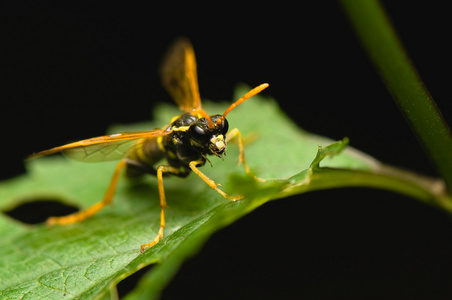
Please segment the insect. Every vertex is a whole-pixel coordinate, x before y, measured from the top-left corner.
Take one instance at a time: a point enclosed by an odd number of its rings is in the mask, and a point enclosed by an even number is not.
[[[193,171],[206,183],[224,197],[233,201],[240,200],[242,196],[231,196],[222,191],[215,182],[199,170],[207,161],[207,155],[214,155],[221,158],[225,153],[227,143],[233,138],[237,138],[240,152],[238,161],[244,165],[246,173],[250,172],[245,160],[243,142],[239,129],[228,130],[227,114],[243,102],[268,87],[266,83],[259,85],[251,90],[231,105],[223,114],[209,115],[202,109],[198,87],[195,55],[191,43],[186,39],[179,39],[172,46],[164,59],[160,70],[163,85],[184,113],[171,119],[170,124],[162,129],[144,131],[119,133],[87,139],[57,147],[31,155],[31,157],[39,157],[61,152],[70,158],[85,162],[119,160],[103,200],[82,211],[70,215],[59,217],[51,217],[46,221],[50,225],[58,224],[63,225],[81,221],[96,214],[103,208],[112,202],[119,177],[122,170],[126,169],[126,175],[133,176],[145,174],[152,174],[157,176],[161,212],[160,221],[160,227],[157,235],[152,241],[141,246],[141,252],[159,242],[163,237],[165,225],[165,209],[167,205],[162,178],[166,175],[186,177]]]

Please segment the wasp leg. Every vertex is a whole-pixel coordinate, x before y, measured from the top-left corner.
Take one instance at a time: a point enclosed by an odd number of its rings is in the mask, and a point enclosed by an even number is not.
[[[193,161],[189,163],[189,167],[202,179],[213,189],[215,190],[225,198],[229,199],[230,200],[235,201],[243,199],[243,196],[240,195],[236,196],[231,196],[227,194],[217,187],[217,186],[221,184],[216,184],[213,180],[208,177],[198,169],[197,165],[202,163],[202,161]]]
[[[69,224],[81,221],[90,217],[97,213],[103,208],[112,202],[115,192],[120,173],[126,164],[126,160],[121,160],[117,165],[111,181],[102,201],[95,204],[85,210],[69,215],[61,217],[51,217],[47,219],[46,223],[49,225],[53,225],[57,224],[62,225]]]
[[[160,227],[157,236],[149,243],[141,245],[140,250],[143,253],[146,247],[151,247],[158,243],[163,236],[165,225],[165,214],[164,212],[167,206],[163,183],[163,173],[170,173],[175,175],[179,175],[183,173],[180,170],[170,166],[159,166],[157,169],[158,188],[159,192],[160,204],[161,211],[160,222]]]
[[[244,145],[241,133],[240,132],[237,128],[235,128],[227,133],[226,138],[226,143],[227,143],[232,139],[235,137],[237,137],[240,154],[239,155],[239,164],[242,163],[245,169],[246,173],[246,174],[250,174],[250,170],[246,162],[244,152]]]

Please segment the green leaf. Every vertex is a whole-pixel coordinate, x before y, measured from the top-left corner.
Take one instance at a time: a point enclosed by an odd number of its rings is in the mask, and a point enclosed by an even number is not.
[[[238,147],[232,143],[224,160],[211,158],[213,169],[208,164],[202,169],[207,175],[222,185],[223,190],[232,195],[243,194],[244,200],[233,202],[225,199],[194,174],[186,178],[164,178],[167,201],[165,238],[156,245],[142,254],[139,250],[141,244],[149,242],[156,236],[159,225],[160,212],[156,178],[148,176],[139,181],[120,180],[113,204],[91,218],[80,223],[65,226],[25,225],[4,215],[0,215],[0,231],[2,238],[0,245],[0,295],[2,299],[34,299],[40,297],[51,299],[100,299],[112,290],[119,281],[148,265],[156,264],[144,277],[135,290],[126,299],[155,299],[185,259],[195,254],[213,233],[247,214],[268,201],[312,190],[346,186],[368,186],[394,190],[449,210],[450,198],[445,194],[441,181],[430,179],[385,166],[374,159],[350,147],[346,148],[347,139],[335,143],[329,139],[308,133],[300,129],[282,113],[275,102],[262,96],[257,96],[241,105],[227,116],[231,127],[238,126],[246,140],[245,152],[247,161],[256,178],[245,174],[243,167],[238,166]],[[28,174],[0,183],[0,208],[4,211],[26,202],[42,199],[53,199],[85,208],[100,200],[107,187],[115,166],[114,162],[84,164],[56,156],[27,161]],[[154,122],[114,127],[111,132],[141,130],[164,126],[170,118],[180,113],[175,107],[163,105],[156,109]],[[205,102],[204,107],[210,114],[223,112],[230,103],[218,104]],[[236,99],[248,91],[242,87],[237,90]]]
[[[349,142],[348,138],[344,138],[344,140],[335,143],[323,148],[320,145],[316,156],[311,164],[310,169],[313,170],[318,170],[320,167],[320,163],[325,157],[329,156],[333,156],[340,153],[348,144]]]

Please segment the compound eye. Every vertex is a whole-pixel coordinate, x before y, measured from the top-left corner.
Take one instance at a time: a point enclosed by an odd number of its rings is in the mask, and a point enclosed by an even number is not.
[[[225,134],[227,133],[229,128],[228,121],[225,119],[223,119],[223,121],[220,126],[220,130],[223,135],[227,135]]]
[[[215,116],[211,116],[212,121],[215,125],[220,134],[221,134],[225,135],[227,132],[229,127],[228,125],[228,121],[220,115],[213,115]],[[218,122],[221,118],[221,122],[219,124]]]
[[[209,137],[210,137],[205,130],[205,129],[198,125],[193,125],[189,127],[189,132],[192,139],[199,144],[204,144],[209,141]]]

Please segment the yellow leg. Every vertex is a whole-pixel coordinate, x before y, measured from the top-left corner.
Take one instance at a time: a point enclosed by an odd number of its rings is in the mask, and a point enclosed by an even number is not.
[[[140,250],[143,253],[146,247],[151,247],[158,243],[163,236],[165,225],[165,214],[164,212],[167,206],[163,183],[163,173],[166,172],[176,174],[180,173],[179,169],[169,166],[159,166],[157,170],[158,187],[159,193],[161,213],[160,220],[160,227],[157,236],[149,243],[141,245]]]
[[[213,189],[215,190],[224,197],[233,201],[235,201],[243,199],[243,196],[239,195],[240,196],[230,196],[221,190],[216,186],[220,185],[221,184],[216,184],[213,180],[208,177],[197,168],[197,164],[203,163],[199,161],[191,161],[189,165],[190,168]]]
[[[235,137],[237,137],[239,148],[240,153],[239,156],[239,164],[242,163],[244,167],[247,174],[251,173],[250,172],[250,170],[246,162],[244,152],[244,145],[241,133],[240,132],[237,128],[235,128],[227,133],[226,138],[226,143],[227,143],[232,139]]]
[[[114,196],[120,173],[123,168],[126,164],[125,160],[121,160],[118,164],[116,168],[109,186],[104,196],[103,200],[97,203],[85,210],[69,215],[61,217],[52,217],[48,218],[46,223],[49,225],[54,225],[56,224],[60,225],[64,225],[73,223],[81,221],[90,217],[97,213],[103,208],[112,202]]]
[[[177,174],[181,172],[177,169],[170,166],[159,166],[157,170],[158,187],[159,191],[160,203],[161,210],[160,223],[160,227],[157,235],[151,242],[141,245],[140,250],[143,253],[147,247],[151,247],[158,243],[163,236],[164,232],[165,224],[165,210],[167,206],[163,183],[163,173],[168,173]],[[212,188],[214,189],[224,197],[233,201],[241,200],[244,197],[240,195],[234,197],[228,195],[217,187],[217,184],[198,169],[196,165],[202,163],[201,161],[193,161],[188,166]]]

